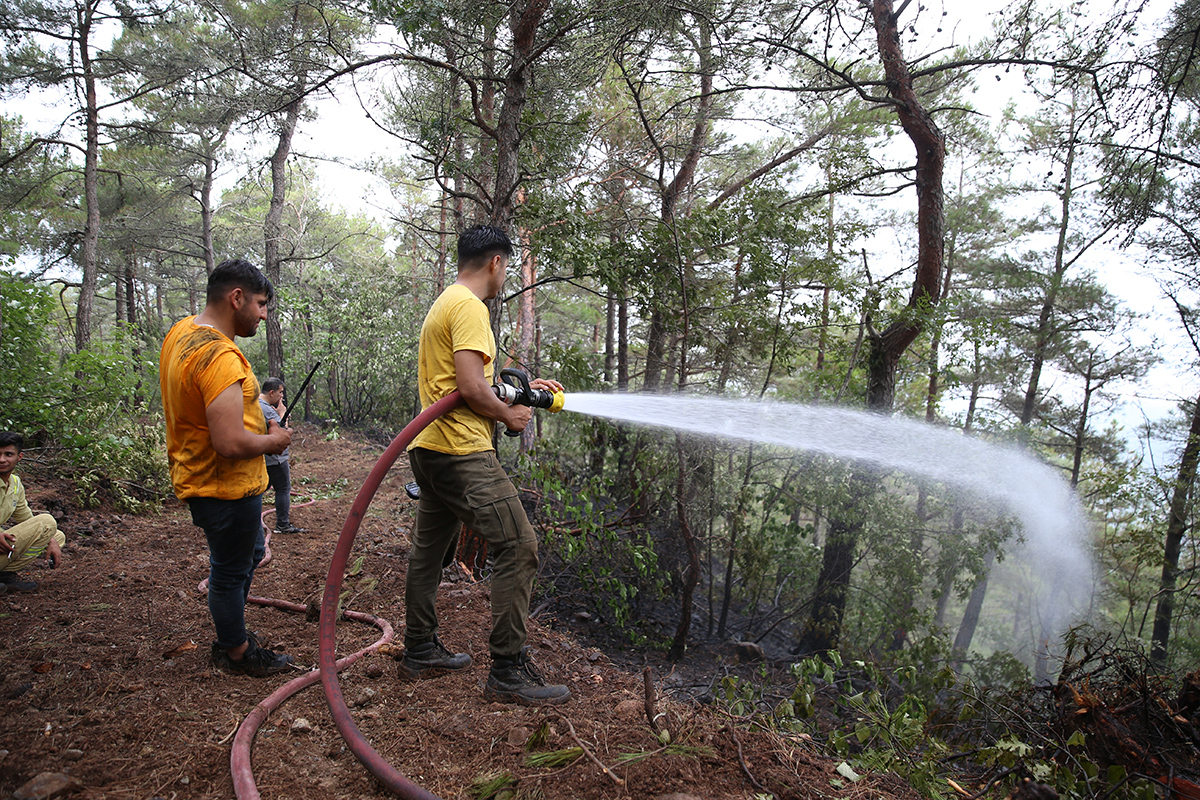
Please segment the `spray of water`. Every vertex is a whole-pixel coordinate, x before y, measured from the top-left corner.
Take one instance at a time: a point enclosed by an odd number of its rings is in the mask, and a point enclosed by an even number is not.
[[[584,393],[567,395],[565,411],[650,426],[665,427],[701,435],[776,445],[867,464],[957,486],[978,497],[1001,501],[1024,526],[1025,557],[1044,587],[1053,587],[1053,601],[1039,603],[1044,626],[1057,631],[1067,624],[1069,615],[1090,604],[1095,574],[1086,541],[1085,519],[1075,494],[1057,471],[1017,449],[998,446],[946,429],[902,418],[832,407],[698,397]]]

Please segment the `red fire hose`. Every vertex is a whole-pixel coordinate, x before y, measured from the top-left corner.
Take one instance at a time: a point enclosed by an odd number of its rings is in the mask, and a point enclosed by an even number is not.
[[[319,631],[319,665],[321,682],[332,718],[348,747],[364,766],[384,785],[405,800],[439,800],[436,795],[417,785],[401,774],[370,745],[355,723],[346,704],[337,678],[336,647],[336,630],[337,608],[343,577],[355,537],[374,494],[396,460],[418,433],[435,419],[463,403],[460,392],[455,391],[435,403],[421,413],[399,433],[380,457],[356,497],[338,540],[328,572],[321,608]]]
[[[253,774],[251,756],[254,739],[259,729],[268,716],[286,700],[303,689],[317,682],[319,674],[314,670],[292,680],[279,688],[256,706],[238,728],[231,750],[231,772],[237,800],[261,800]],[[376,625],[382,632],[381,638],[371,645],[338,661],[337,668],[342,670],[367,653],[377,650],[381,645],[391,642],[394,634],[389,622],[373,615],[345,610],[344,617]],[[307,611],[307,606],[276,599],[251,596],[246,601],[259,605],[275,607],[283,610],[303,613]]]

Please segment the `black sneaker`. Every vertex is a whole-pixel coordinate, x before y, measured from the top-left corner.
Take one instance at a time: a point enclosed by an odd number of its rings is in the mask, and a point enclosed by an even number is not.
[[[568,702],[572,698],[569,689],[563,685],[547,685],[540,673],[526,654],[523,652],[513,659],[494,658],[492,667],[484,689],[485,699],[503,702],[513,702],[528,706],[556,705]]]
[[[213,642],[212,647],[212,657],[214,665],[230,673],[250,675],[256,677],[264,677],[289,670],[294,661],[293,656],[275,652],[260,646],[255,635],[248,631],[248,646],[241,659],[235,660],[230,657],[226,649]]]
[[[288,523],[276,529],[274,533],[281,534],[298,534],[306,532],[306,529],[294,525],[290,523]]]
[[[21,579],[18,573],[9,571],[0,572],[0,583],[6,587],[6,591],[11,592],[31,592],[36,590],[39,585],[35,582]]]
[[[434,677],[450,672],[469,668],[472,663],[471,657],[465,653],[454,654],[449,651],[436,639],[412,646],[407,646],[397,666],[397,679],[408,681]]]

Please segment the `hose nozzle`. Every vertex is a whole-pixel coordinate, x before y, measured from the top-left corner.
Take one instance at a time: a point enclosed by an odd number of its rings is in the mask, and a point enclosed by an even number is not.
[[[527,374],[521,370],[514,368],[501,369],[500,378],[493,388],[498,398],[508,405],[524,405],[533,408],[543,408],[553,412],[558,412],[564,407],[565,397],[563,392],[531,388]],[[506,435],[517,436],[520,432],[506,429]]]

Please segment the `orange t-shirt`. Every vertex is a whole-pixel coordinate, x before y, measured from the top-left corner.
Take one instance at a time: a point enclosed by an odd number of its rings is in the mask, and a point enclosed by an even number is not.
[[[176,322],[163,341],[160,364],[160,381],[166,426],[170,474],[176,495],[181,499],[196,497],[238,499],[264,493],[269,483],[263,456],[246,459],[227,459],[216,453],[212,446],[206,415],[206,407],[231,385],[240,382],[243,396],[243,425],[250,432],[265,434],[268,426],[258,403],[259,385],[249,363],[233,341],[214,328],[195,324],[195,316]]]

